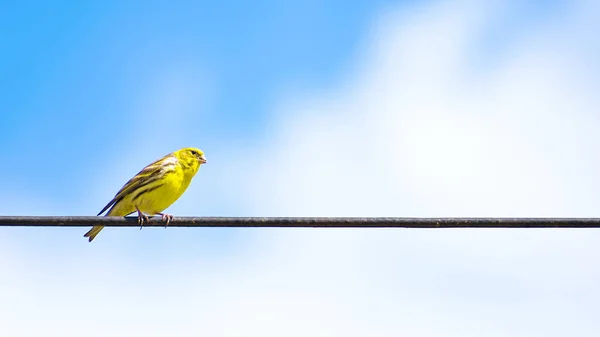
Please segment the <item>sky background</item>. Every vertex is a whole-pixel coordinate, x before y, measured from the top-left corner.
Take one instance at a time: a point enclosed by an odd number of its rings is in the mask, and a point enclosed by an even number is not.
[[[208,159],[183,197],[167,210],[176,216],[465,216],[600,217],[600,136],[598,132],[600,97],[600,5],[595,1],[259,1],[248,2],[166,1],[25,1],[0,3],[0,151],[5,159],[0,168],[0,215],[95,215],[127,180],[150,162],[183,146],[203,148]],[[600,231],[555,229],[485,230],[338,229],[106,228],[91,245],[82,236],[88,228],[0,228],[0,336],[409,336],[413,337],[478,336],[597,336],[600,332],[600,263]]]

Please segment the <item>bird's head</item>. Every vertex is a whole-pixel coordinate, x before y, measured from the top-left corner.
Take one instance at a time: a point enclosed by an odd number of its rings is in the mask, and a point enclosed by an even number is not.
[[[203,151],[197,148],[184,148],[174,152],[173,155],[186,167],[190,167],[195,174],[201,164],[205,164],[207,161],[204,155]]]

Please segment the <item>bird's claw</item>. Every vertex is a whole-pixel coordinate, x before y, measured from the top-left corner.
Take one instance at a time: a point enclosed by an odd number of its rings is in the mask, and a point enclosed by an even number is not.
[[[162,221],[166,221],[165,227],[166,229],[170,222],[174,218],[173,215],[162,213],[160,213]]]
[[[140,210],[136,208],[138,213],[138,224],[140,224],[140,230],[142,229],[143,225],[144,222],[148,223],[149,221],[149,217],[141,212]]]

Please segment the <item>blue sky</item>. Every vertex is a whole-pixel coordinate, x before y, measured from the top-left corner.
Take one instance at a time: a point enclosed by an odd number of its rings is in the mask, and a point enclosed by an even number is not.
[[[18,4],[4,11],[3,30],[11,32],[5,37],[3,59],[3,92],[12,123],[17,122],[26,115],[40,120],[38,128],[29,127],[32,133],[39,133],[45,118],[60,118],[62,126],[57,125],[55,131],[66,131],[79,138],[97,139],[101,135],[116,138],[123,132],[114,128],[113,133],[99,126],[110,122],[127,125],[134,122],[128,111],[137,92],[167,69],[187,66],[203,70],[211,87],[210,114],[195,122],[209,125],[216,133],[231,136],[249,133],[264,121],[267,100],[281,84],[303,82],[311,85],[330,82],[355,51],[378,5],[359,2],[344,5],[345,11],[339,10],[343,3],[315,1],[285,3],[264,1],[245,5],[238,2],[225,2],[218,5],[199,2],[181,2],[177,7],[167,2],[116,2],[83,2],[76,4],[65,2],[60,5],[36,4]],[[90,129],[105,130],[91,135]]]
[[[0,150],[8,160],[1,167],[0,215],[95,215],[131,175],[158,157],[184,146],[202,147],[208,159],[184,196],[167,211],[176,215],[272,216],[599,216],[598,118],[600,70],[597,65],[600,7],[592,1],[354,1],[256,2],[250,3],[65,1],[52,4],[31,2],[0,5],[0,123]],[[596,286],[600,280],[598,230],[311,230],[106,228],[91,245],[82,236],[86,228],[7,228],[0,230],[0,334],[15,336],[147,335],[214,336],[534,336],[597,335],[600,329],[594,313],[600,296]]]
[[[86,183],[64,184],[68,180],[99,179],[88,175],[89,166],[100,165],[112,154],[122,160],[122,152],[149,151],[145,161],[172,151],[173,147],[161,138],[178,139],[177,146],[198,145],[218,156],[228,155],[209,150],[224,142],[256,139],[269,122],[268,105],[284,87],[325,86],[335,80],[355,53],[381,3],[361,2],[352,3],[315,1],[283,3],[266,1],[249,4],[225,2],[218,5],[201,2],[183,2],[175,6],[167,2],[67,2],[56,4],[17,2],[3,10],[4,50],[2,54],[2,123],[12,126],[1,136],[1,150],[25,165],[19,169],[20,179],[11,171],[15,189],[25,188],[63,202],[68,208],[59,213],[81,212],[77,207],[72,207],[72,195],[86,192]],[[163,133],[156,143],[149,143],[142,138],[135,142],[128,138],[135,127]],[[160,95],[170,90],[182,92],[175,103],[161,101]],[[46,162],[44,174],[39,174],[36,162]],[[59,163],[69,160],[68,170]],[[36,152],[35,159],[27,153]]]

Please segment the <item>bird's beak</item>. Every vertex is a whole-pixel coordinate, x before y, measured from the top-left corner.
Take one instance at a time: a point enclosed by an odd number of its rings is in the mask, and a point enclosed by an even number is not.
[[[202,157],[198,159],[200,163],[200,164],[204,164],[208,162],[207,161],[204,157]]]

